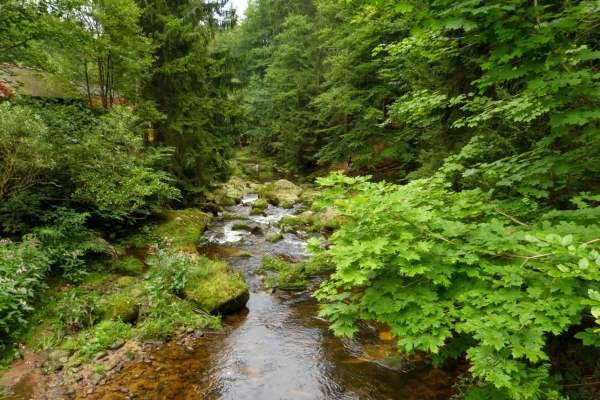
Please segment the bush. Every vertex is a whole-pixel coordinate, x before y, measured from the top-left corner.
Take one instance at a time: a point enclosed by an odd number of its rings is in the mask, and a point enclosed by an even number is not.
[[[28,304],[45,287],[42,280],[49,268],[49,259],[41,249],[41,244],[32,236],[26,236],[21,243],[14,243],[7,239],[0,240],[0,353],[20,334],[24,332],[27,323],[25,319],[34,309]]]
[[[98,297],[93,295],[86,295],[82,290],[76,289],[71,289],[62,293],[56,305],[55,310],[58,318],[72,329],[79,329],[88,326],[92,327],[97,319],[99,310],[98,301]]]

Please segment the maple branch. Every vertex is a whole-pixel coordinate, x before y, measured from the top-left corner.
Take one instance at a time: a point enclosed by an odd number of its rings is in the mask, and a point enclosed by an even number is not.
[[[596,239],[583,243],[586,245],[592,244],[593,243],[600,242],[600,239]]]
[[[504,216],[509,219],[513,222],[519,225],[524,226],[528,226],[528,225],[516,219],[508,214],[505,213],[496,208],[493,208],[492,211]]]

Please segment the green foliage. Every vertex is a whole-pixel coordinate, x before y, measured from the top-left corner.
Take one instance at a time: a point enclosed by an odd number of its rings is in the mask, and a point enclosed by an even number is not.
[[[548,214],[526,224],[511,217],[508,205],[492,198],[492,193],[478,189],[455,192],[449,190],[445,174],[440,173],[430,179],[416,181],[403,186],[366,182],[336,174],[320,179],[318,183],[334,189],[327,197],[334,197],[339,212],[351,220],[332,235],[330,241],[334,244],[327,251],[337,270],[316,293],[317,298],[327,301],[319,315],[330,318],[335,334],[351,336],[356,328],[355,321],[365,319],[388,323],[401,351],[410,353],[419,350],[453,357],[461,352],[443,350],[454,342],[457,334],[469,337],[466,348],[472,375],[510,398],[546,398],[553,388],[549,375],[548,356],[543,348],[548,334],[558,335],[579,324],[589,290],[598,287],[600,275],[597,240],[600,230],[596,224],[579,224],[578,211],[566,212],[558,217]],[[312,241],[313,248],[318,249],[319,241]],[[353,194],[339,197],[350,190]]]
[[[60,321],[67,325],[70,329],[75,330],[85,327],[93,327],[96,320],[98,319],[100,310],[98,296],[86,293],[80,289],[65,287],[65,291],[60,294],[55,306],[55,312]]]
[[[188,252],[183,252],[172,246],[167,242],[159,246],[155,245],[151,246],[151,252],[145,263],[149,266],[147,277],[146,289],[150,294],[150,300],[159,299],[165,294],[170,293],[174,295],[181,295],[189,279],[189,275],[191,268],[196,264],[195,256]]]
[[[82,337],[83,341],[79,342],[75,341],[66,344],[64,348],[78,349],[81,355],[89,357],[93,357],[97,353],[106,349],[117,340],[120,339],[126,340],[130,338],[131,334],[131,325],[120,321],[102,321]]]
[[[0,239],[0,329],[2,333],[0,341],[0,353],[4,352],[12,343],[13,339],[24,332],[27,322],[25,318],[35,309],[30,305],[45,287],[43,280],[51,262],[41,247],[41,243],[32,236],[23,237],[23,242],[14,243],[7,239]]]

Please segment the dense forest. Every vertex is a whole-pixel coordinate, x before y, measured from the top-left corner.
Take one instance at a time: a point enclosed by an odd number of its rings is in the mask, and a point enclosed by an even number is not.
[[[313,238],[309,245],[316,254],[327,253],[337,268],[314,295],[322,302],[320,316],[330,319],[335,334],[352,336],[362,319],[388,324],[402,353],[424,352],[438,366],[451,358],[468,360],[470,375],[460,383],[463,398],[475,399],[592,399],[595,392],[583,375],[596,385],[600,375],[596,346],[600,346],[600,207],[600,1],[482,0],[457,1],[325,0],[251,0],[242,19],[221,0],[0,0],[0,69],[18,64],[51,74],[55,85],[68,84],[75,93],[69,101],[4,94],[0,103],[0,302],[0,349],[7,353],[26,328],[26,320],[49,275],[77,281],[86,271],[85,265],[103,251],[101,244],[110,230],[117,238],[164,207],[179,208],[202,204],[205,191],[235,173],[231,160],[239,146],[273,158],[299,176],[319,176],[320,194],[312,207],[333,210],[342,222],[326,243]]]

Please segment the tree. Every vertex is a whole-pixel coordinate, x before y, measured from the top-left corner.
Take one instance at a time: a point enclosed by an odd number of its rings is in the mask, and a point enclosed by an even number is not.
[[[144,30],[155,43],[154,61],[152,76],[142,87],[142,98],[154,103],[166,119],[153,122],[157,141],[176,149],[169,169],[178,180],[180,186],[190,193],[201,191],[213,181],[226,179],[230,172],[227,160],[232,156],[236,136],[235,121],[238,117],[237,104],[229,98],[229,91],[235,88],[233,71],[237,60],[229,51],[211,47],[217,32],[230,25],[234,16],[223,10],[224,1],[207,2],[182,0],[148,0],[140,3],[143,10],[141,24]],[[216,16],[222,16],[224,20],[218,20]]]

